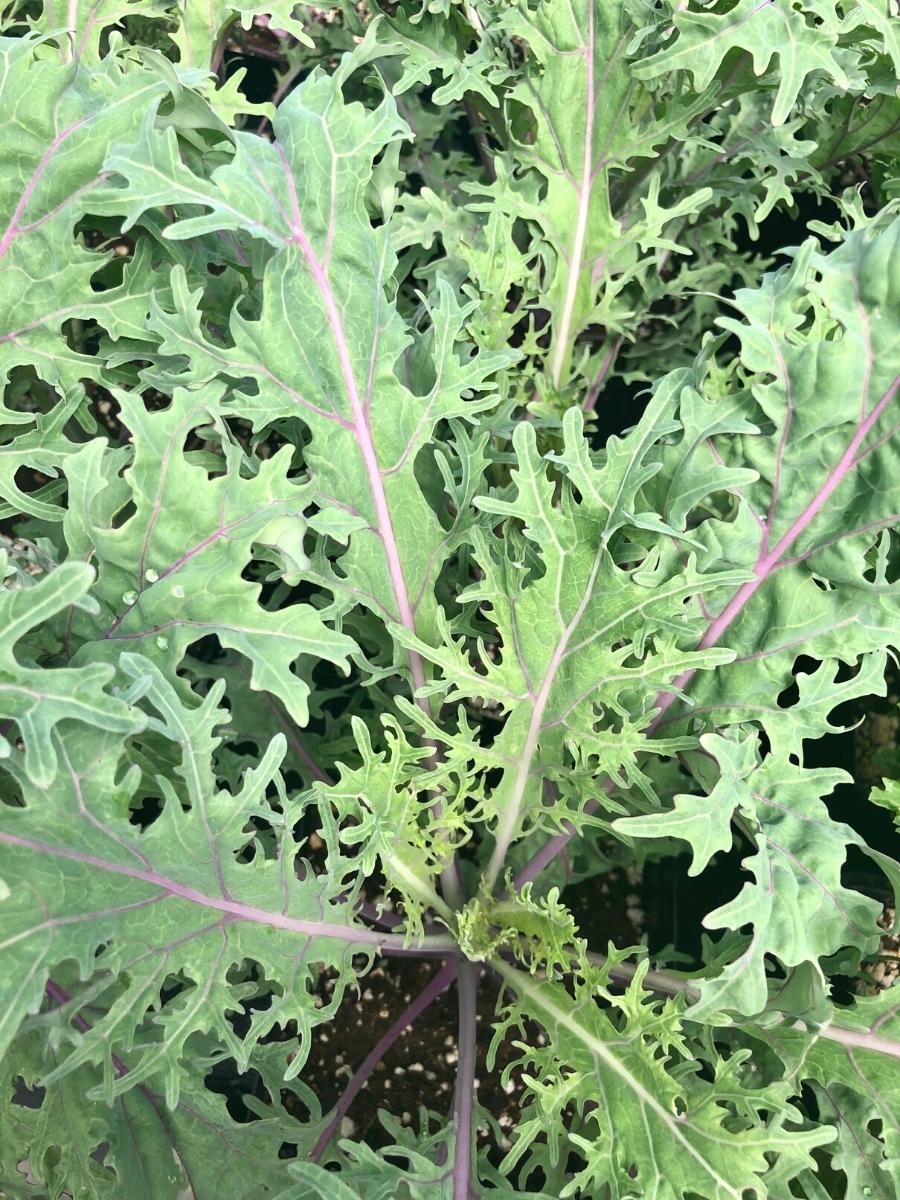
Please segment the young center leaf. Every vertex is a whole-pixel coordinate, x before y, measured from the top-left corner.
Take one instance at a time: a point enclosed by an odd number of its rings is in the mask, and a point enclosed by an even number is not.
[[[508,195],[497,189],[496,201],[535,222],[546,261],[542,302],[549,310],[551,335],[547,366],[547,384],[559,392],[570,382],[574,341],[589,324],[613,326],[627,314],[617,312],[613,299],[635,271],[636,235],[647,245],[661,237],[664,224],[686,216],[707,198],[701,189],[665,215],[646,209],[635,232],[613,210],[610,181],[613,171],[653,155],[668,140],[685,136],[689,122],[707,106],[709,97],[691,97],[687,104],[675,98],[656,109],[653,98],[636,79],[627,55],[635,31],[626,6],[590,0],[552,0],[536,7],[524,3],[512,5],[502,18],[502,30],[526,42],[529,51],[524,70],[510,92],[510,119],[519,171],[536,172],[544,186],[540,195],[510,177]],[[514,106],[522,105],[533,115],[533,128],[524,124],[518,141]]]
[[[491,885],[499,877],[510,843],[524,832],[555,826],[573,814],[563,805],[544,807],[544,778],[567,791],[565,757],[569,746],[591,760],[591,772],[629,789],[645,786],[638,755],[644,749],[670,756],[691,742],[646,739],[656,693],[688,655],[694,669],[708,669],[733,657],[729,652],[687,649],[699,639],[703,616],[693,603],[698,593],[732,590],[742,577],[740,571],[700,573],[691,559],[662,585],[655,579],[641,580],[616,558],[631,529],[658,526],[658,520],[632,510],[640,488],[656,471],[654,439],[677,428],[672,419],[673,395],[662,388],[635,430],[624,440],[613,439],[605,466],[595,469],[585,451],[580,417],[572,410],[565,421],[565,450],[556,460],[567,472],[561,485],[554,483],[537,453],[532,427],[522,423],[513,437],[518,462],[512,473],[514,497],[482,496],[477,503],[491,517],[521,522],[525,543],[510,530],[504,542],[479,529],[473,536],[473,552],[484,577],[459,598],[486,606],[499,634],[502,654],[490,658],[482,651],[475,660],[454,640],[436,651],[416,642],[421,654],[443,668],[445,702],[482,697],[498,701],[506,721],[491,750],[504,765],[502,779],[491,798],[489,811],[496,816],[495,847],[487,870]],[[570,796],[576,817],[586,797]],[[599,713],[606,715],[608,726],[598,727]]]

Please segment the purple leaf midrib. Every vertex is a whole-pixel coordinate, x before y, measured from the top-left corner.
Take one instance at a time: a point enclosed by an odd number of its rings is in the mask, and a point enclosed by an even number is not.
[[[57,846],[12,834],[0,832],[0,843],[58,857],[113,874],[120,875],[158,887],[173,897],[227,914],[232,918],[308,935],[333,938],[352,944],[370,944],[380,948],[401,949],[405,948],[403,935],[394,935],[330,922],[298,919],[281,912],[273,912],[233,900],[208,895],[156,872],[109,861],[68,847]]]
[[[392,590],[397,607],[400,624],[415,636],[418,632],[385,490],[383,474],[379,465],[369,422],[373,376],[370,370],[367,381],[367,394],[365,403],[360,394],[340,311],[328,277],[327,267],[320,261],[306,233],[292,170],[283,147],[276,142],[275,147],[279,157],[290,202],[291,243],[297,245],[305,259],[322,301],[338,357],[344,388],[351,408],[353,429],[363,462],[375,508],[377,529],[384,551]],[[419,652],[411,647],[407,650],[414,702],[427,717],[431,718],[431,707],[427,698],[419,694],[427,682],[423,660]],[[461,899],[462,888],[454,855],[450,864],[441,871],[441,881],[445,894],[454,903]],[[440,812],[440,802],[436,799],[435,814]]]
[[[353,428],[363,461],[375,508],[378,531],[384,548],[391,583],[401,624],[411,633],[416,634],[416,626],[380,467],[378,463],[367,412],[359,392],[341,315],[325,268],[319,260],[305,232],[293,175],[284,149],[276,143],[291,204],[291,241],[298,246],[306,261],[325,308],[325,313],[338,356],[342,379],[353,416]],[[415,691],[424,686],[426,679],[422,659],[417,651],[411,649],[407,652]],[[417,700],[421,708],[424,701]]]
[[[785,553],[817,516],[830,497],[856,465],[855,456],[861,444],[900,389],[900,375],[898,375],[866,417],[860,421],[853,436],[823,485],[771,550],[767,549],[767,540],[763,539],[759,557],[754,567],[754,577],[740,587],[719,615],[712,621],[698,644],[698,650],[715,646],[754,594],[779,566]],[[658,713],[648,730],[650,736],[656,731],[663,715],[676,699],[677,691],[682,689],[692,680],[695,671],[682,673],[675,681],[676,691],[663,692],[657,697]]]
[[[19,231],[21,219],[38,184],[49,166],[50,162],[62,144],[75,132],[89,120],[89,116],[84,116],[56,134],[51,143],[42,156],[23,191],[0,242],[0,261],[4,257]]]
[[[698,649],[715,646],[757,590],[781,564],[782,557],[801,533],[810,525],[830,497],[858,463],[855,455],[861,444],[900,389],[900,376],[897,376],[868,415],[861,420],[840,458],[817,493],[791,525],[772,550],[767,550],[764,539],[754,573],[754,578],[741,586],[720,614],[710,624],[698,644]],[[547,840],[516,875],[514,885],[518,891],[526,883],[533,881],[568,844],[578,831],[567,821],[562,832]],[[674,690],[661,690],[653,703],[658,713],[646,731],[651,738],[662,722],[665,714],[696,673],[692,670],[677,677],[673,684]],[[600,805],[594,799],[585,806],[585,813],[593,813]],[[612,790],[613,781],[607,780],[604,786],[607,791]]]

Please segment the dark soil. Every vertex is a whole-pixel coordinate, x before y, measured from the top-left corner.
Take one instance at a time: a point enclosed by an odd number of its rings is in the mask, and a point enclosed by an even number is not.
[[[353,1136],[377,1147],[389,1141],[378,1120],[378,1109],[386,1109],[405,1123],[416,1122],[419,1106],[425,1101],[437,1111],[452,1111],[457,1059],[457,996],[453,986],[436,999],[381,1060],[349,1110]],[[355,1069],[417,994],[421,992],[438,969],[432,962],[397,958],[381,960],[361,982],[361,994],[348,993],[334,1022],[316,1031],[312,1053],[303,1074],[304,1082],[313,1088],[326,1112],[335,1106]],[[486,1059],[491,1040],[497,988],[491,978],[483,978],[479,991],[478,1020],[478,1066],[475,1083],[479,1100],[505,1129],[513,1127],[522,1090],[521,1077],[517,1071],[504,1089],[500,1075],[516,1054],[508,1044],[501,1048],[492,1074],[486,1070]]]
[[[354,1136],[378,1147],[388,1141],[376,1114],[384,1108],[406,1123],[413,1122],[423,1101],[438,1111],[451,1111],[456,1077],[457,1001],[455,986],[436,999],[382,1059],[349,1110]],[[355,1070],[416,995],[422,991],[439,967],[420,960],[390,958],[380,961],[360,983],[360,993],[348,992],[334,1021],[314,1032],[314,1044],[302,1080],[315,1091],[325,1112],[333,1108]],[[642,917],[636,874],[614,873],[568,889],[566,896],[582,932],[594,947],[605,949],[609,941],[622,948],[640,942]],[[492,1038],[499,987],[491,974],[484,973],[479,990],[476,1085],[479,1101],[505,1131],[516,1126],[523,1092],[521,1072],[513,1067],[506,1085],[502,1081],[504,1070],[518,1059],[518,1053],[508,1038],[498,1049],[492,1072],[485,1063]],[[325,974],[321,986],[327,995],[330,979]],[[493,1141],[482,1128],[478,1136],[487,1143]],[[537,1042],[543,1037],[536,1026],[532,1035]]]

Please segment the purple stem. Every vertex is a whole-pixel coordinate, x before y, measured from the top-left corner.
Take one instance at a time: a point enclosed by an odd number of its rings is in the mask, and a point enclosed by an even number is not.
[[[358,905],[355,911],[356,915],[362,919],[381,926],[389,930],[396,929],[405,925],[405,918],[396,912],[385,911],[378,915],[377,904],[363,899]],[[425,933],[429,936],[443,931],[443,926],[426,921],[423,926]],[[343,901],[346,897],[340,897],[338,901]],[[457,956],[454,952],[453,957]]]
[[[271,99],[271,103],[276,109],[298,76],[304,68],[304,64],[301,60],[301,63],[289,70],[279,83]],[[257,127],[256,133],[261,134],[269,122],[269,118],[263,115]]]
[[[563,823],[563,831],[547,840],[543,845],[521,869],[514,878],[514,889],[519,892],[524,885],[535,880],[557,856],[565,851],[568,844],[578,831],[569,821]],[[596,811],[600,804],[595,800],[590,800],[584,807],[585,814],[589,815]],[[612,782],[607,780],[610,786],[607,790],[611,790]]]
[[[59,985],[48,979],[45,984],[45,994],[56,1003],[57,1007],[63,1007],[71,1001],[71,995]],[[92,1028],[91,1024],[77,1012],[72,1018],[72,1024],[82,1032],[88,1033]],[[121,1078],[128,1074],[128,1067],[115,1054],[111,1054],[111,1060],[117,1075]]]
[[[353,1075],[335,1108],[331,1119],[318,1139],[309,1156],[314,1162],[321,1156],[349,1109],[356,1096],[363,1087],[377,1065],[389,1051],[394,1044],[435,999],[445,991],[456,978],[457,964],[453,961],[442,967],[423,990],[409,1005],[378,1042]]]
[[[874,1031],[856,1031],[832,1024],[814,1031],[828,1040],[834,1041],[850,1049],[859,1049],[870,1050],[890,1056],[900,1060],[900,1042],[883,1036]],[[802,1023],[798,1023],[796,1027],[802,1027]]]
[[[486,134],[484,123],[473,104],[467,100],[463,105],[487,180],[491,183],[496,183],[496,172],[490,147]]]
[[[597,400],[606,378],[613,366],[624,339],[621,335],[611,343],[595,378],[588,391],[582,406],[584,412],[593,412]]]
[[[209,71],[219,79],[226,49],[233,25],[230,21],[222,31],[211,56]]]
[[[779,566],[790,547],[815,518],[831,496],[857,464],[856,455],[861,445],[900,389],[900,376],[897,376],[870,413],[860,421],[847,447],[821,488],[772,549],[768,549],[766,528],[752,578],[738,589],[718,617],[711,621],[698,643],[698,650],[715,646],[758,589]],[[571,823],[566,823],[562,832],[547,841],[519,872],[515,879],[515,886],[518,890],[526,883],[534,880],[567,845],[577,832]],[[652,736],[657,730],[665,713],[677,699],[677,692],[664,689],[657,693],[653,706],[659,711],[648,729],[648,736]],[[689,685],[695,673],[687,670],[674,680],[674,687],[681,691]],[[584,810],[587,815],[595,812],[599,806],[598,801],[589,801]],[[615,784],[607,779],[603,788],[609,792]]]
[[[477,992],[481,969],[479,965],[468,961],[461,961],[458,965],[457,985],[459,997],[458,1060],[454,1106],[455,1142],[452,1174],[453,1182],[453,1200],[473,1200],[472,1179],[473,1119],[475,1084],[477,1019]]]
[[[313,779],[329,786],[333,785],[334,781],[330,775],[322,769],[303,744],[292,721],[283,712],[280,706],[268,692],[262,692],[262,696],[278,721],[290,745],[294,752],[304,765]]]
[[[388,929],[393,929],[403,924],[403,918],[396,913],[387,911],[379,913],[375,904],[365,900],[360,902],[356,910],[358,916],[373,923],[379,924]]]

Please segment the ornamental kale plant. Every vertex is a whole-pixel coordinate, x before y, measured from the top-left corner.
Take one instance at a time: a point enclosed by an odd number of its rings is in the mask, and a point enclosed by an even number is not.
[[[872,804],[847,770],[847,731],[894,689],[900,613],[900,23],[895,0],[444,0],[317,7],[161,0],[29,0],[4,6],[0,196],[0,632],[0,1195],[15,1198],[446,1200],[522,1196],[592,1200],[887,1200],[900,1194],[900,992],[871,982],[896,945],[898,751],[884,746]],[[456,1063],[446,1094],[423,1073],[415,1112],[399,1111],[383,1081],[379,1124],[356,1128],[353,1117],[410,1024],[420,1031],[424,1068]],[[706,900],[698,918],[619,933],[582,919],[624,872],[647,912],[668,906],[662,885]],[[420,962],[419,990],[400,995],[345,1072],[336,1055],[370,979]],[[449,998],[459,1014],[451,1055],[429,1018]],[[324,1077],[313,1050],[336,1056]]]

